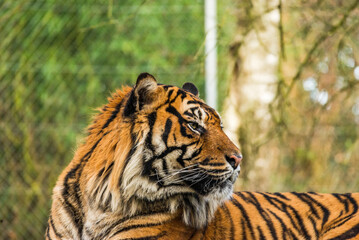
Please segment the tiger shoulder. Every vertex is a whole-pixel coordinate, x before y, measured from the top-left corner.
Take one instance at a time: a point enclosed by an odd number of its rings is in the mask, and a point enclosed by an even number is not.
[[[184,84],[182,88],[174,86],[158,84],[154,77],[146,72],[138,76],[135,87],[125,87],[113,94],[88,128],[89,134],[82,145],[77,149],[73,159],[59,177],[53,192],[51,210],[45,235],[47,239],[324,239],[359,239],[359,193],[343,194],[233,192],[233,185],[239,173],[242,156],[239,150],[223,131],[221,119],[218,113],[199,98],[197,87],[190,83]]]

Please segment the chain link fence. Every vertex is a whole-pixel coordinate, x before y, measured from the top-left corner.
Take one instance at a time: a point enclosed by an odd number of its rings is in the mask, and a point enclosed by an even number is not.
[[[205,34],[203,28],[203,1],[182,0],[178,1],[82,0],[78,1],[40,0],[6,0],[0,2],[0,175],[0,239],[43,239],[51,202],[51,191],[59,174],[72,158],[77,145],[81,142],[83,131],[98,107],[105,103],[107,98],[115,89],[127,84],[132,85],[139,73],[147,71],[154,74],[160,82],[164,83],[180,85],[187,81],[195,82],[203,93],[203,43]]]
[[[77,147],[81,143],[85,128],[98,107],[106,103],[106,97],[123,85],[133,85],[140,72],[151,72],[162,83],[181,86],[185,81],[197,84],[203,99],[204,87],[203,71],[204,53],[204,0],[66,0],[0,0],[0,227],[0,239],[43,239],[51,203],[51,191],[60,173],[71,160]],[[249,142],[259,129],[252,115],[241,116],[245,132],[239,132],[245,159],[240,179],[243,184],[240,189],[258,189],[263,182],[272,183],[264,189],[312,190],[306,186],[323,191],[335,189],[357,190],[359,108],[358,87],[359,79],[358,40],[359,32],[357,17],[359,13],[354,0],[345,4],[354,6],[351,10],[337,1],[299,1],[285,1],[281,51],[276,102],[271,103],[273,125],[267,127],[271,139]],[[233,62],[241,63],[242,59],[230,59],[230,54],[241,46],[238,37],[247,32],[245,28],[254,29],[245,13],[249,13],[253,21],[259,18],[247,9],[258,9],[249,1],[218,1],[219,107],[227,95],[228,81]],[[277,149],[281,156],[276,160],[275,171],[268,171],[269,167],[264,164],[251,165],[251,160],[260,147],[268,142],[271,149]],[[259,167],[269,176],[270,181],[252,180],[251,173],[261,174]],[[291,94],[284,95],[286,88],[291,88],[291,76],[298,70],[299,74]],[[246,126],[246,122],[252,123],[252,128]]]

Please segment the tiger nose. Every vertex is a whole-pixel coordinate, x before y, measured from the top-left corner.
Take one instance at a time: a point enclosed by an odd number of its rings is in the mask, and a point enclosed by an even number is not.
[[[234,168],[232,169],[236,169],[240,163],[243,157],[242,154],[234,154],[230,156],[226,156],[226,159],[229,164]]]

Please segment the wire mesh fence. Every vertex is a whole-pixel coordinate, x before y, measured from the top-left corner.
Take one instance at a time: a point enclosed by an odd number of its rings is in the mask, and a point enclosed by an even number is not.
[[[94,109],[104,103],[111,92],[123,85],[133,84],[139,73],[146,71],[154,73],[160,82],[176,84],[192,81],[203,89],[202,58],[201,48],[204,39],[203,20],[203,1],[191,1],[187,0],[175,1],[102,1],[16,0],[0,1],[0,168],[0,239],[43,239],[51,202],[51,190],[59,174],[72,158],[76,145],[80,143],[83,130],[89,121]]]
[[[204,93],[203,64],[205,34],[203,24],[203,0],[85,0],[4,0],[0,4],[0,239],[43,239],[51,202],[51,190],[63,168],[71,161],[74,151],[81,142],[85,127],[98,107],[105,103],[110,93],[123,85],[132,85],[140,72],[151,72],[162,83],[181,86],[184,82],[193,82],[199,87],[202,99]],[[282,15],[283,19],[281,49],[279,60],[276,99],[268,105],[271,112],[271,123],[266,128],[268,139],[255,139],[262,119],[256,121],[253,108],[245,115],[241,115],[242,126],[238,133],[245,159],[241,176],[241,189],[259,190],[264,185],[266,190],[313,190],[330,191],[340,189],[356,190],[358,185],[358,143],[359,101],[357,89],[359,85],[358,42],[359,31],[357,17],[359,13],[354,0],[344,4],[337,1],[312,1],[300,2],[291,0],[286,2]],[[262,28],[258,7],[249,3],[261,1],[240,1],[224,0],[219,2],[218,14],[219,56],[219,107],[226,94],[228,74],[237,71],[236,65],[246,61],[236,55],[243,44],[240,40],[253,30],[260,32]],[[267,163],[251,161],[256,152],[266,148],[276,149],[280,153],[271,168]],[[268,13],[274,9],[261,9]],[[298,78],[292,78],[299,72]],[[270,177],[262,178],[266,174]]]

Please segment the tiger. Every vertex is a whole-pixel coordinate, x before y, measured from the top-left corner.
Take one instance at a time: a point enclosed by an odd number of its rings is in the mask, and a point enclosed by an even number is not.
[[[359,193],[335,194],[305,193],[288,192],[283,193],[245,192],[233,192],[233,186],[240,172],[243,157],[239,149],[224,133],[220,114],[199,98],[198,90],[193,83],[185,83],[182,88],[157,83],[155,77],[148,73],[143,73],[138,76],[135,87],[124,87],[108,97],[108,103],[101,108],[88,129],[88,135],[76,152],[73,159],[60,175],[53,190],[52,204],[45,235],[46,239],[220,239],[359,239]]]

